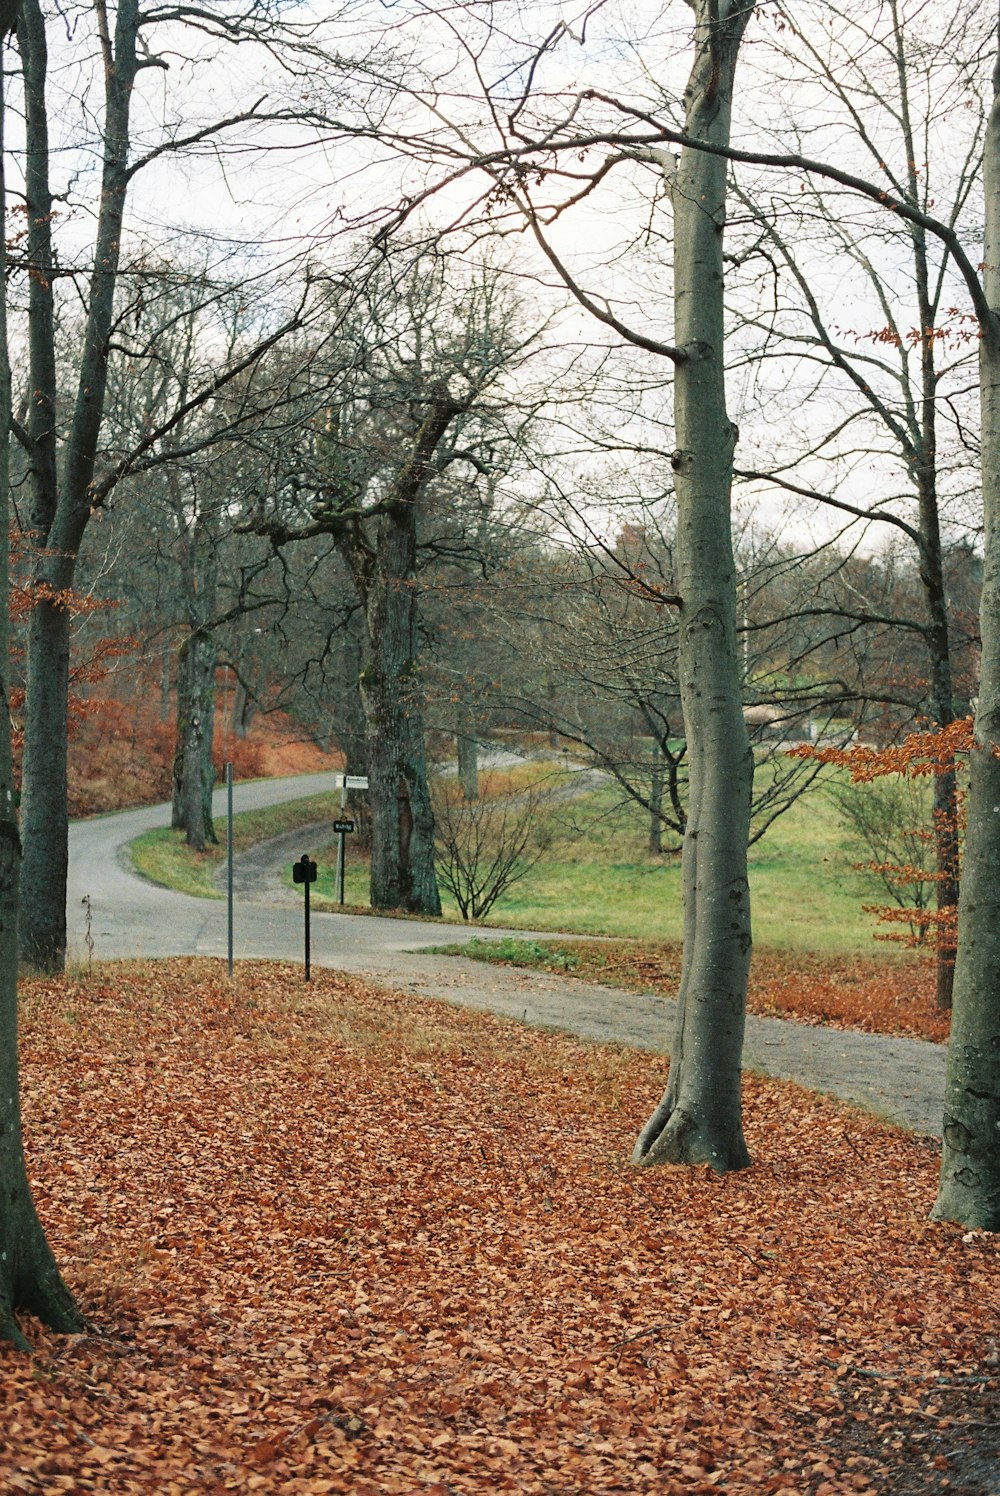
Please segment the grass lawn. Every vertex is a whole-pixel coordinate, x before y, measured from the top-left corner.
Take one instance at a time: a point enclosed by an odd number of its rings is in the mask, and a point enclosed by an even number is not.
[[[192,895],[214,898],[221,897],[213,881],[216,870],[227,856],[227,820],[223,817],[214,821],[218,843],[199,854],[186,847],[183,832],[162,828],[145,833],[130,844],[129,850],[135,870],[151,881]],[[234,856],[267,839],[337,814],[340,802],[339,791],[289,801],[276,805],[233,815],[233,846]]]
[[[646,850],[646,825],[637,810],[621,806],[619,792],[609,787],[555,807],[549,814],[550,845],[542,861],[503,896],[484,923],[488,925],[660,941],[679,940],[682,933],[679,855],[651,857]],[[873,877],[850,866],[856,855],[847,848],[837,809],[830,796],[820,788],[795,804],[749,852],[755,942],[767,948],[871,955],[875,920],[861,911],[862,903],[883,901]],[[367,869],[362,857],[348,851],[346,903],[356,906],[367,903]],[[320,873],[314,892],[318,901],[334,899],[335,844],[317,850]],[[446,918],[459,919],[458,909],[443,891]]]
[[[223,962],[171,962],[99,967],[89,979],[25,984],[23,1043],[27,1148],[38,1205],[56,1255],[90,1323],[84,1334],[58,1338],[27,1322],[35,1357],[5,1351],[0,1389],[0,1489],[6,1492],[250,1492],[376,1496],[555,1496],[653,1495],[918,1496],[986,1490],[996,1435],[1000,1238],[928,1222],[938,1166],[934,1146],[790,1084],[746,1078],[746,1129],[754,1167],[719,1179],[706,1170],[634,1171],[625,1159],[664,1083],[657,1057],[575,1041],[318,971],[308,988],[295,968],[247,962],[229,983]]]
[[[503,896],[484,924],[657,941],[678,940],[681,934],[680,857],[650,857],[645,848],[646,828],[642,816],[608,787],[555,806],[548,815],[549,846],[543,860]],[[861,911],[862,903],[882,900],[873,877],[850,866],[857,855],[848,847],[835,803],[821,788],[798,801],[749,852],[755,943],[765,948],[871,955],[875,920]],[[131,844],[133,863],[142,876],[189,893],[218,898],[212,877],[225,855],[225,820],[215,823],[220,844],[202,854],[191,853],[179,832],[153,830]],[[237,853],[264,839],[339,813],[339,797],[330,793],[238,815],[234,819],[234,848]],[[312,891],[316,909],[335,908],[336,838],[311,850],[319,865],[319,877]],[[345,903],[353,909],[368,906],[368,864],[348,837]],[[460,920],[456,905],[443,893],[446,919]]]
[[[619,808],[617,793],[608,787],[556,812],[556,835],[546,859],[506,895],[486,923],[655,940],[676,940],[682,936],[680,856],[651,857],[645,849],[646,827],[643,816],[631,808]],[[835,805],[821,789],[796,804],[749,853],[755,940],[769,947],[847,952],[870,951],[873,922],[859,907],[874,896],[871,878],[852,869]]]

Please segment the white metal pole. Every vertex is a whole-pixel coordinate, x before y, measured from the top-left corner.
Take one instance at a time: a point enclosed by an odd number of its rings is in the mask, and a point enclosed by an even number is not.
[[[344,833],[340,831],[338,839],[337,866],[337,874],[336,883],[339,895],[339,904],[344,905],[345,865],[345,856],[346,838]],[[346,805],[347,790],[346,781],[346,767],[341,788],[341,817],[343,818]]]

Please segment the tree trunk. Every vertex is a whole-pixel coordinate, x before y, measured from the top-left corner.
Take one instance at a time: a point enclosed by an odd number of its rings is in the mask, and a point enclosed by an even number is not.
[[[648,851],[651,856],[661,856],[663,851],[662,838],[663,827],[662,812],[664,777],[662,757],[658,746],[654,744],[649,807],[649,824]]]
[[[464,799],[470,801],[478,799],[478,755],[479,743],[474,720],[469,712],[465,731],[456,732],[456,742],[459,782]]]
[[[417,629],[416,566],[416,515],[413,503],[397,505],[380,519],[374,559],[370,556],[362,592],[366,627],[365,662],[359,685],[365,720],[372,830],[370,895],[372,906],[440,916],[441,907],[434,867],[434,822],[428,785],[423,717],[416,668]]]
[[[256,709],[255,701],[243,680],[237,676],[235,684],[230,717],[230,729],[234,737],[241,740],[246,738]]]
[[[7,686],[9,577],[9,490],[8,473],[11,388],[6,326],[6,252],[0,242],[0,1097],[4,1100],[0,1116],[0,1339],[12,1341],[23,1350],[28,1348],[14,1317],[19,1310],[33,1313],[52,1329],[68,1332],[82,1328],[82,1320],[61,1277],[36,1213],[25,1168],[20,1120],[17,1021],[18,948],[17,943],[18,886],[21,846],[17,822],[10,738],[10,710]],[[0,174],[4,170],[2,95],[0,91]],[[0,221],[6,221],[4,181],[0,175]]]
[[[212,812],[212,795],[214,784],[212,753],[214,729],[216,653],[210,629],[197,629],[186,641],[178,657],[177,686],[177,725],[172,816],[172,826],[184,830],[187,844],[197,851],[204,851],[207,843],[217,843]]]
[[[170,713],[171,663],[171,651],[168,646],[164,651],[161,672],[160,703],[159,713],[160,721],[165,724],[169,719]]]
[[[64,968],[66,947],[66,890],[68,861],[67,704],[71,621],[67,609],[45,601],[36,604],[30,617],[27,663],[28,686],[25,703],[21,830],[25,852],[20,891],[19,923],[21,960],[41,972],[58,972]]]
[[[443,387],[432,392],[427,415],[415,433],[387,500],[369,518],[368,530],[356,519],[345,520],[332,513],[326,522],[350,570],[362,606],[363,630],[359,691],[364,717],[372,824],[371,897],[372,906],[440,916],[441,906],[434,865],[434,821],[428,784],[424,726],[417,656],[417,509],[429,464],[451,421],[467,408]]]
[[[993,97],[984,145],[984,192],[986,221],[982,276],[991,316],[980,327],[981,430],[984,519],[984,572],[980,619],[982,651],[974,750],[970,756],[968,823],[961,894],[952,1026],[948,1052],[940,1188],[932,1216],[991,1231],[1000,1231],[1000,810],[1000,500],[1000,55],[993,79]]]
[[[105,107],[101,194],[74,411],[67,429],[58,484],[56,462],[56,367],[52,299],[51,193],[45,88],[47,64],[46,21],[38,0],[20,0],[17,25],[26,100],[26,171],[30,256],[37,273],[29,278],[29,329],[31,526],[36,553],[35,577],[50,595],[72,589],[79,548],[90,516],[91,491],[105,400],[108,358],[129,171],[129,110],[137,67],[138,0],[120,0],[115,18],[114,44],[108,39],[105,60]],[[44,971],[61,970],[65,962],[68,841],[66,787],[69,615],[43,596],[34,606],[29,633],[23,766],[24,790],[22,817],[24,856],[19,924],[23,958]]]
[[[935,338],[931,335],[940,309],[932,293],[925,229],[915,224],[911,229],[920,326],[927,331],[920,344],[920,391],[919,416],[909,460],[918,495],[919,533],[919,571],[929,622],[925,637],[930,658],[930,704],[936,724],[943,729],[955,719],[950,633],[940,531],[937,428],[938,384]],[[938,911],[954,910],[959,898],[959,851],[957,783],[953,762],[948,771],[935,776],[933,799],[933,828],[936,858],[936,902]],[[897,51],[911,202],[920,205],[919,153],[911,127],[903,38],[899,34]],[[955,955],[954,938],[944,938],[939,927],[936,943],[936,999],[939,1012],[952,1007]]]
[[[690,780],[690,807],[683,848],[684,956],[669,1080],[665,1095],[636,1142],[634,1163],[708,1164],[719,1173],[749,1164],[741,1118],[741,1065],[751,941],[747,859],[753,762],[743,718],[736,638],[736,577],[731,538],[731,479],[736,433],[725,408],[722,246],[727,168],[723,160],[685,147],[671,185],[675,230],[675,340],[681,352],[675,375],[675,400],[678,578],[680,597],[679,671]],[[713,6],[712,0],[696,0],[696,55],[685,96],[687,134],[717,145],[728,145],[735,64],[752,3]]]

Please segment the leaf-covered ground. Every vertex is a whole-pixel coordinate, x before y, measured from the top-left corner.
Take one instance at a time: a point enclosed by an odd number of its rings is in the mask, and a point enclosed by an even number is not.
[[[748,997],[749,1010],[757,1014],[793,1018],[807,1023],[945,1042],[949,1034],[950,1014],[935,1011],[935,970],[930,960],[835,956],[828,953],[755,948]],[[503,940],[479,940],[440,949],[482,960],[532,967],[639,990],[675,997],[680,979],[682,951],[679,942],[536,940],[510,938]]]
[[[30,1169],[49,1236],[94,1328],[64,1340],[29,1326],[38,1356],[1,1352],[0,1488],[5,1492],[173,1492],[530,1493],[802,1493],[983,1491],[998,1435],[998,1240],[926,1221],[936,1185],[934,1147],[790,1085],[747,1081],[747,1129],[755,1166],[720,1180],[703,1171],[632,1171],[624,1157],[664,1081],[656,1058],[571,1041],[323,973],[307,989],[293,968],[244,966],[231,987],[220,964],[175,962],[105,970],[86,981],[33,985],[25,999],[24,1064]]]

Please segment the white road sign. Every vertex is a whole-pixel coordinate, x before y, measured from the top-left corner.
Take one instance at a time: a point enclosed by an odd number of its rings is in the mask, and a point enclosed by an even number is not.
[[[358,789],[367,790],[369,786],[369,781],[367,776],[352,776],[337,773],[335,777],[335,787],[345,789]]]

